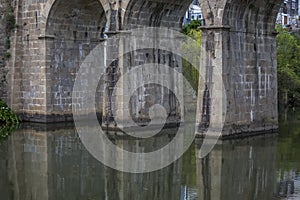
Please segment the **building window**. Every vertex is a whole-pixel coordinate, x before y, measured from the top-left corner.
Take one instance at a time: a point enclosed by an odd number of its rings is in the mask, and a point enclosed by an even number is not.
[[[283,22],[285,25],[288,24],[288,20],[287,16],[283,16]]]

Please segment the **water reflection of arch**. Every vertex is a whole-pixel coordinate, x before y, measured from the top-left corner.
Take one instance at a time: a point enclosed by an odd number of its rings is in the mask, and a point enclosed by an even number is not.
[[[225,140],[219,142],[208,156],[202,159],[197,158],[198,196],[199,199],[229,200],[236,199],[273,199],[274,197],[276,166],[276,151],[277,139],[273,136],[263,136],[259,137],[237,140]],[[196,149],[196,156],[199,152],[199,145]]]
[[[0,145],[0,151],[2,156],[0,158],[0,172],[1,176],[0,183],[3,192],[2,197],[6,197],[13,193],[14,197],[20,197],[20,199],[29,197],[34,200],[43,199],[63,200],[66,199],[126,199],[135,200],[144,199],[149,200],[158,199],[178,199],[180,195],[182,166],[182,161],[180,160],[168,167],[156,172],[141,174],[122,173],[102,165],[89,154],[80,141],[73,125],[57,124],[53,125],[29,124],[14,133],[5,143]],[[128,140],[123,137],[115,137],[116,134],[112,133],[115,143],[132,150],[139,145],[133,140]],[[171,140],[168,135],[164,134],[153,139],[152,144],[161,144]]]

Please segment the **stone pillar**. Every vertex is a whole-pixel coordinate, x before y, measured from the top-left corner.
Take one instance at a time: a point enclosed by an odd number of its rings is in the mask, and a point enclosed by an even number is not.
[[[104,59],[106,63],[105,66],[104,90],[103,107],[102,126],[105,127],[115,127],[116,125],[114,121],[114,117],[113,114],[115,110],[115,100],[114,102],[115,97],[113,96],[113,92],[120,75],[120,70],[121,70],[119,66],[120,59],[119,46],[120,41],[117,35],[120,32],[114,31],[109,31],[105,33],[108,37],[109,42],[105,41],[104,50],[105,51],[104,55],[105,55]]]
[[[204,133],[210,125],[211,128],[220,120],[224,120],[223,136],[234,134],[249,132],[263,132],[277,130],[277,85],[276,54],[275,37],[271,34],[256,34],[249,32],[240,32],[232,29],[228,26],[202,26],[203,36],[201,58],[201,74],[205,74],[204,81],[205,85],[199,85],[199,99],[198,104],[200,113],[197,117],[199,124],[199,132]],[[216,84],[217,79],[214,80],[216,70],[221,74],[222,80],[226,96],[223,96],[223,113],[225,118],[221,119],[213,109],[219,104],[213,103],[213,97],[220,97],[214,88]]]
[[[198,106],[197,123],[199,123],[199,132],[203,133],[207,130],[209,126],[213,128],[220,128],[219,125],[222,120],[224,116],[220,116],[220,112],[215,108],[224,108],[225,99],[225,95],[222,93],[223,89],[227,89],[226,80],[220,80],[224,75],[223,71],[227,68],[224,63],[224,58],[226,55],[225,44],[226,46],[226,40],[228,37],[229,27],[225,26],[201,26],[202,34],[202,41],[200,70],[200,74],[198,90]]]
[[[132,123],[126,123],[133,120],[138,124],[145,125],[150,122],[149,110],[154,105],[159,104],[165,108],[168,118],[166,123],[177,123],[183,120],[183,116],[180,112],[180,105],[179,101],[183,101],[183,85],[183,81],[176,74],[170,77],[170,72],[159,65],[167,66],[171,69],[181,73],[182,65],[180,56],[174,54],[163,49],[181,48],[179,47],[170,47],[170,36],[159,36],[158,41],[150,34],[144,33],[141,28],[140,32],[120,31],[113,37],[109,38],[109,44],[107,52],[110,52],[107,59],[108,72],[107,77],[107,84],[111,83],[111,88],[106,87],[107,95],[105,95],[105,105],[107,116],[110,112],[114,113],[115,119],[123,124],[117,124],[119,128],[126,126],[132,126]],[[155,80],[160,80],[161,84],[148,84],[147,80],[151,80],[151,83]],[[123,83],[125,75],[129,78]],[[144,64],[150,67],[141,68]],[[114,88],[116,93],[112,94]],[[159,46],[161,45],[169,45],[167,46]],[[118,85],[115,84],[118,80]],[[138,68],[142,70],[140,72]],[[112,122],[112,118],[109,120]]]
[[[37,2],[22,2],[16,1],[16,4],[14,5],[16,22],[16,26],[12,34],[11,45],[11,58],[9,61],[9,104],[15,112],[19,114],[24,121],[27,121],[46,122],[46,67],[45,63],[46,45],[45,41],[49,39],[45,34],[41,34],[45,28],[43,23],[41,20],[41,9],[44,5],[45,1]]]
[[[257,0],[250,2],[242,2],[237,0],[231,1],[220,1],[212,0],[210,1],[200,0],[199,3],[202,9],[206,27],[202,27],[203,33],[203,47],[201,56],[203,69],[210,65],[210,60],[218,64],[221,70],[227,101],[223,108],[227,113],[224,123],[223,136],[225,136],[242,133],[260,133],[271,132],[277,129],[278,122],[277,101],[277,75],[276,52],[276,39],[274,34],[275,22],[279,7],[282,3],[280,0],[270,1],[261,1]],[[200,123],[200,131],[204,132],[206,127],[211,126],[212,113],[210,113],[212,107],[216,105],[207,103],[211,101],[210,97],[215,96],[209,93],[214,92],[204,85],[202,87],[203,92],[200,96],[199,105],[201,112],[197,117]],[[221,34],[222,42],[214,48],[220,52],[213,55],[209,55],[211,51],[209,41],[214,41]],[[215,29],[210,29],[215,26],[222,27],[229,26],[228,30],[220,31],[219,28]],[[216,59],[212,59],[215,55]],[[205,81],[209,81],[209,78]]]

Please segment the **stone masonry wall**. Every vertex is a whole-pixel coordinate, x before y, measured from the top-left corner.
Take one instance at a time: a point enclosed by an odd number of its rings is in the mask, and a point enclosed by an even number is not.
[[[13,12],[11,8],[12,1],[10,0],[1,0],[0,3],[0,99],[5,101],[6,102],[8,101],[7,92],[7,76],[8,70],[7,65],[7,61],[10,57],[9,48],[10,50],[10,38],[11,30],[13,27]]]
[[[237,134],[248,132],[260,132],[271,131],[277,128],[277,72],[276,55],[275,20],[281,1],[259,1],[243,2],[237,0],[224,2],[210,1],[209,3],[205,1],[200,1],[204,16],[206,20],[206,26],[202,27],[203,33],[203,48],[201,53],[202,59],[202,66],[206,67],[210,73],[217,69],[221,71],[223,79],[224,88],[226,91],[226,104],[222,106],[226,111],[225,124],[223,130],[223,135]],[[211,89],[217,80],[211,80],[207,79],[205,83],[209,86],[211,96],[216,94]],[[216,114],[211,113],[211,118]],[[202,104],[201,98],[199,103]]]
[[[11,77],[10,90],[11,106],[22,116],[23,120],[43,122],[58,121],[67,121],[71,120],[71,96],[76,73],[81,63],[87,54],[100,42],[106,21],[104,11],[100,3],[96,0],[71,2],[62,0],[54,2],[47,16],[43,16],[49,2],[45,1],[31,2],[22,1],[15,5],[16,18],[18,27],[13,36],[12,58],[10,62],[10,66],[13,70],[10,75]]]
[[[66,1],[60,1],[53,7],[48,20],[46,33],[49,37],[53,37],[46,43],[47,69],[47,113],[54,115],[72,115],[72,96],[73,86],[80,64],[93,48],[103,40],[103,34],[106,23],[105,13],[99,2],[92,0],[82,0],[75,3]]]
[[[16,27],[14,33],[12,34],[11,57],[9,64],[10,69],[9,80],[10,89],[9,91],[10,105],[19,115],[24,115],[24,119],[29,119],[35,115],[36,115],[37,121],[41,121],[41,115],[46,115],[46,82],[45,49],[45,45],[44,41],[40,39],[43,31],[43,25],[41,13],[47,1],[45,0],[41,0],[37,1],[15,1],[14,5],[16,21]]]
[[[160,26],[180,30],[182,18],[191,0],[180,1],[140,0],[109,1],[103,0],[79,0],[72,2],[65,0],[39,0],[37,1],[14,1],[14,5],[17,27],[12,35],[11,59],[9,63],[10,71],[9,93],[10,103],[14,110],[21,114],[25,120],[42,122],[63,121],[71,120],[71,92],[78,68],[85,57],[96,45],[104,41],[104,36],[110,37],[115,34],[135,28],[145,26]],[[206,87],[201,84],[199,90],[198,105],[200,112],[197,116],[201,125],[202,106],[204,101],[209,107],[211,102],[204,100],[205,89],[207,94],[214,95],[213,87],[216,80],[208,79],[215,68],[221,70],[227,97],[225,125],[226,134],[230,134],[253,131],[261,131],[277,129],[277,99],[276,54],[274,29],[276,16],[282,0],[270,1],[254,0],[250,2],[238,0],[211,1],[199,0],[205,21],[203,29],[203,48],[201,54],[202,66],[206,68],[205,81]],[[108,47],[107,64],[112,67],[107,72],[105,87],[112,83],[113,79],[118,78],[118,70],[124,73],[133,65],[142,64],[153,61],[164,64],[175,60],[174,66],[181,65],[181,60],[171,53],[154,50],[137,51],[125,56],[125,60],[118,60],[123,51],[122,41],[116,41],[115,45]],[[138,117],[143,117],[142,109],[138,108],[137,104],[149,104],[145,99],[141,102],[139,97],[150,93],[156,94],[157,90],[151,86],[144,90],[138,89],[131,102],[131,112]],[[114,108],[110,105],[114,100],[109,96],[111,91],[105,90],[104,94],[98,94],[100,102],[97,108],[104,118]],[[166,100],[167,104],[174,105],[178,104],[170,94]],[[207,125],[215,123],[208,120]],[[178,87],[178,83],[174,83],[174,87]]]
[[[141,74],[137,74],[129,83],[125,84],[129,87],[137,89],[132,96],[125,98],[129,99],[129,112],[134,121],[138,123],[147,123],[150,121],[149,112],[149,108],[156,104],[162,105],[165,109],[168,116],[167,123],[176,123],[182,120],[182,113],[180,113],[180,99],[176,99],[182,94],[181,82],[175,82],[173,78],[171,80],[167,80],[170,84],[171,88],[166,88],[164,85],[160,86],[155,84],[147,85],[137,88],[135,79],[141,80],[148,79]],[[124,16],[122,27],[125,31],[129,31],[132,29],[146,27],[168,27],[177,30],[181,29],[182,18],[186,10],[189,5],[190,1],[176,1],[170,2],[137,0],[139,1],[129,1]],[[182,72],[182,62],[180,56],[158,48],[161,44],[157,43],[157,49],[147,48],[132,52],[123,56],[123,73],[127,73],[136,66],[147,64],[160,64],[169,66],[179,72]],[[145,71],[145,75],[149,73],[155,76],[168,77],[168,73],[157,67],[156,70],[151,70]],[[147,38],[140,37],[142,38],[136,38],[136,43],[142,43],[143,40],[147,40]],[[124,43],[130,47],[134,46],[129,40]],[[166,35],[166,42],[170,45]],[[158,41],[162,43],[164,41]],[[175,95],[172,91],[176,93]]]

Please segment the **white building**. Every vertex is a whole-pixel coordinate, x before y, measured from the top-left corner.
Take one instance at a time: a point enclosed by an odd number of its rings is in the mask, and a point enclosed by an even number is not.
[[[202,23],[203,25],[203,17],[201,9],[199,6],[193,3],[189,6],[189,8],[186,13],[184,17],[183,24],[188,24],[193,20],[200,20]]]
[[[277,24],[281,24],[284,27],[288,27],[293,29],[295,28],[299,28],[299,24],[300,8],[299,0],[285,0],[280,9],[277,18]]]

